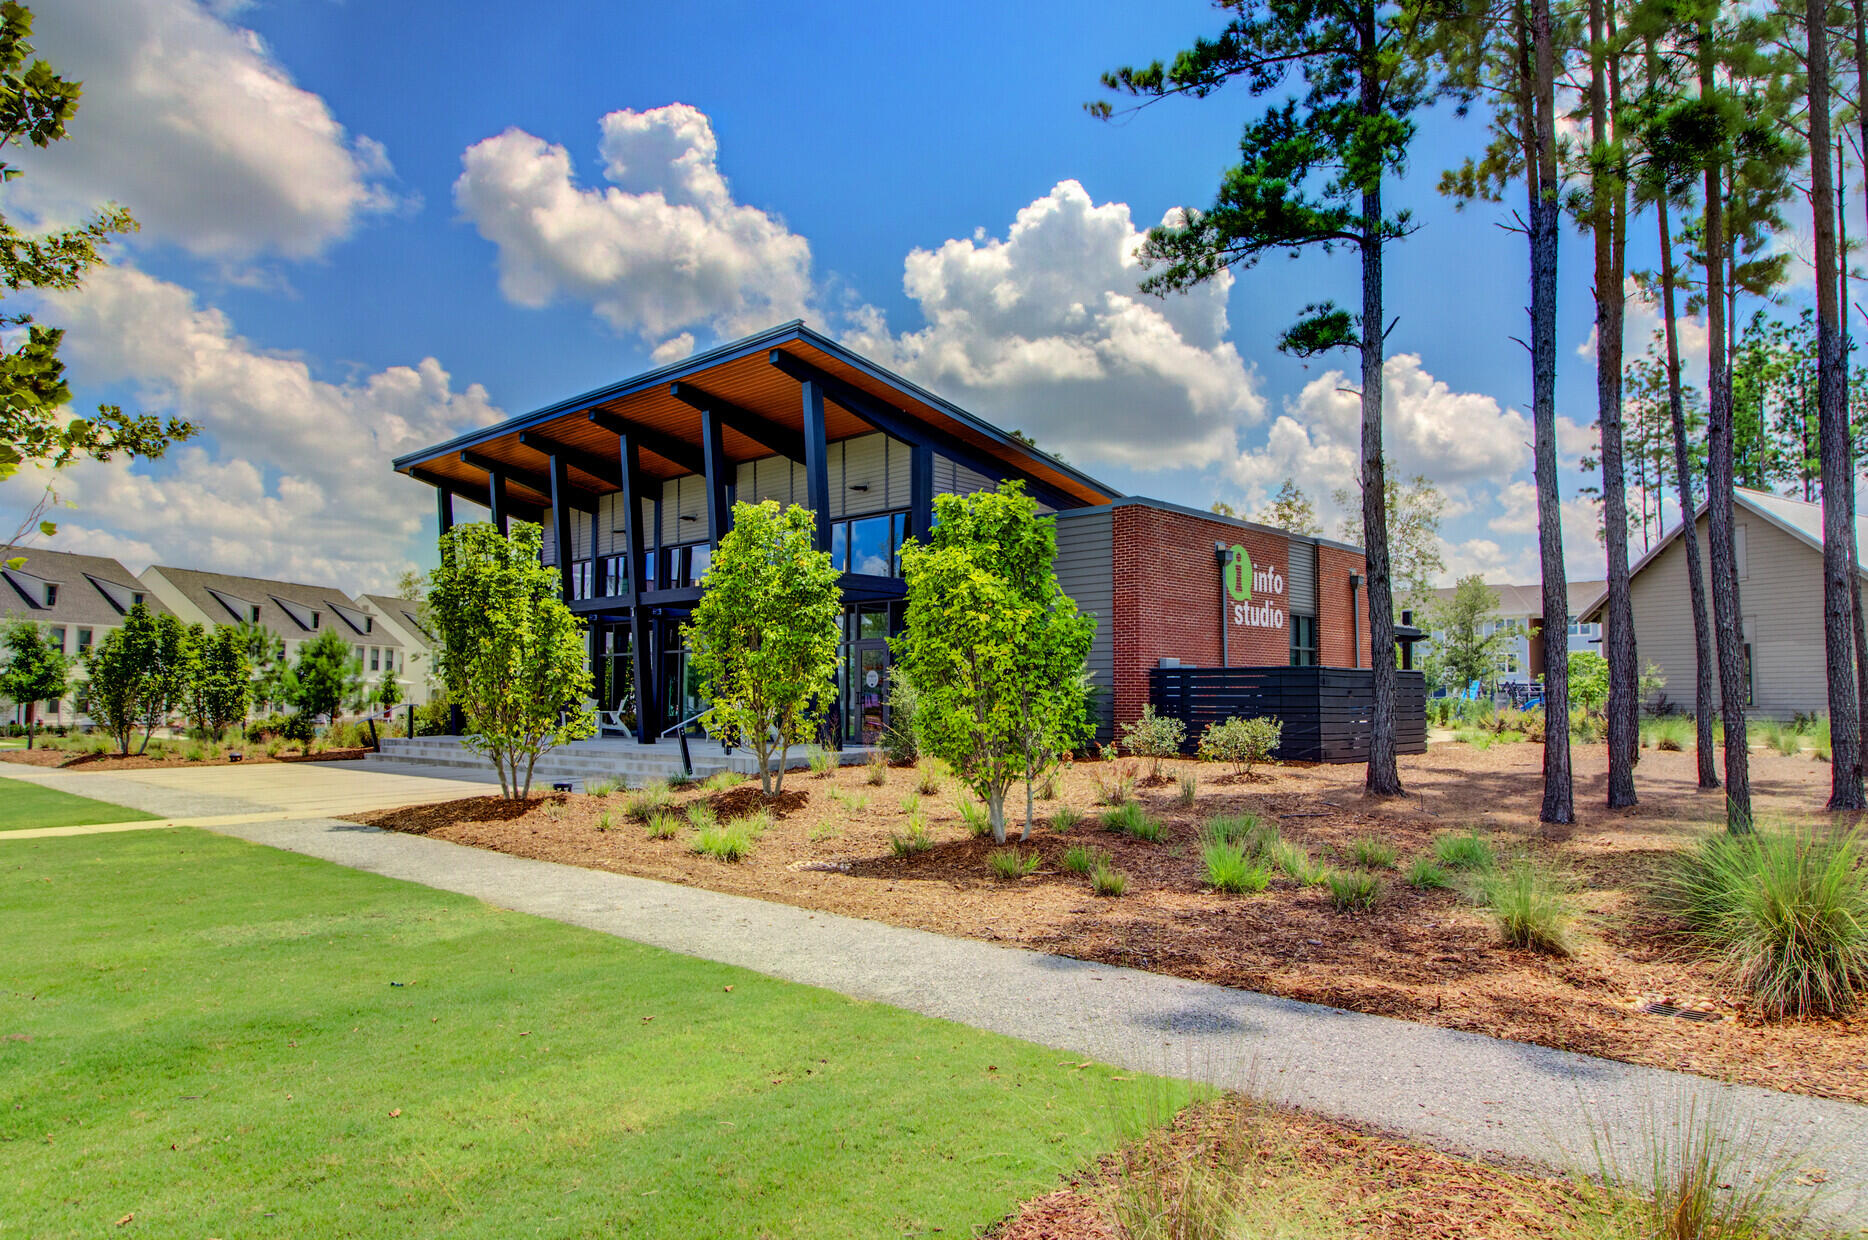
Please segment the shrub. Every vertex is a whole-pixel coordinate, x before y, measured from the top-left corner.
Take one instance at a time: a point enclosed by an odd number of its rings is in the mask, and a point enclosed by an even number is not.
[[[1050,821],[1052,829],[1059,832],[1067,832],[1080,824],[1084,816],[1080,811],[1068,806],[1062,806],[1053,812]]]
[[[1272,716],[1245,718],[1235,716],[1208,726],[1199,738],[1198,755],[1203,760],[1229,763],[1238,775],[1249,776],[1256,765],[1268,761],[1271,753],[1281,741],[1282,721]]]
[[[1411,886],[1425,890],[1445,889],[1451,886],[1450,878],[1444,869],[1432,859],[1425,856],[1416,858],[1410,865],[1407,874],[1407,880]]]
[[[899,666],[890,671],[889,682],[890,725],[883,730],[879,743],[888,763],[898,765],[913,765],[920,759],[921,751],[914,721],[918,705],[918,695],[904,670]]]
[[[1483,897],[1491,912],[1502,939],[1507,945],[1564,956],[1572,953],[1569,926],[1574,919],[1574,911],[1554,880],[1526,859],[1519,859],[1505,872],[1488,874],[1481,887]]]
[[[1267,868],[1248,859],[1244,850],[1239,845],[1217,841],[1210,841],[1203,846],[1202,855],[1207,882],[1214,890],[1239,894],[1257,893],[1265,890],[1269,884],[1270,874]]]
[[[1100,866],[1107,865],[1108,861],[1107,854],[1083,844],[1073,844],[1066,850],[1062,863],[1063,869],[1071,873],[1083,875],[1091,873]]]
[[[1163,830],[1161,823],[1150,815],[1139,803],[1131,801],[1105,813],[1102,819],[1105,829],[1114,832],[1127,834],[1134,838],[1150,842],[1157,842],[1162,838]]]
[[[888,766],[886,757],[880,752],[875,752],[870,755],[866,762],[866,769],[865,780],[871,786],[881,786],[886,785]]]
[[[616,792],[618,785],[615,780],[585,780],[584,791],[586,795],[601,798],[607,798]]]
[[[1178,756],[1186,735],[1185,723],[1180,719],[1156,714],[1152,704],[1145,704],[1138,719],[1122,726],[1124,747],[1130,755],[1150,759],[1150,781],[1159,780],[1161,760]]]
[[[1379,897],[1380,881],[1375,875],[1363,870],[1347,871],[1332,870],[1324,874],[1322,880],[1328,891],[1332,905],[1336,910],[1346,912],[1372,909]]]
[[[1041,863],[1041,855],[1035,850],[1026,855],[1016,848],[1001,848],[990,853],[988,859],[989,868],[997,878],[1007,881],[1014,881],[1035,873]]]
[[[1393,868],[1398,858],[1398,851],[1392,842],[1374,835],[1363,835],[1352,840],[1348,849],[1349,856],[1356,865],[1371,868]]]
[[[1279,839],[1273,842],[1266,857],[1275,867],[1297,883],[1308,886],[1321,880],[1324,872],[1300,845]]]
[[[1197,776],[1191,773],[1184,773],[1178,777],[1178,788],[1176,803],[1183,808],[1192,807],[1196,802],[1198,787]]]
[[[646,782],[628,799],[627,810],[632,817],[645,820],[668,807],[672,798],[672,790],[665,780],[651,780]]]
[[[1489,842],[1474,831],[1463,835],[1443,834],[1436,837],[1433,842],[1434,857],[1444,867],[1455,870],[1474,871],[1488,871],[1494,869],[1496,864],[1495,854]]]
[[[980,838],[991,833],[991,824],[989,812],[985,805],[967,797],[961,797],[955,802],[958,812],[971,837]]]
[[[928,830],[924,815],[910,815],[909,828],[906,832],[890,832],[890,847],[892,854],[898,857],[905,857],[930,850],[933,846],[934,840]]]
[[[1862,868],[1858,832],[1832,839],[1775,828],[1748,836],[1712,835],[1679,863],[1662,888],[1663,898],[1765,1013],[1776,1018],[1837,1014],[1853,1009],[1868,988],[1868,872]]]
[[[1113,897],[1122,896],[1126,892],[1127,880],[1125,875],[1104,861],[1098,864],[1091,876],[1093,894],[1098,896]]]
[[[1110,763],[1107,771],[1098,772],[1093,778],[1097,792],[1097,805],[1119,806],[1131,800],[1134,794],[1138,773],[1134,763]]]
[[[648,837],[652,839],[664,839],[673,838],[679,834],[684,824],[683,819],[671,813],[655,812],[647,818],[645,827]]]

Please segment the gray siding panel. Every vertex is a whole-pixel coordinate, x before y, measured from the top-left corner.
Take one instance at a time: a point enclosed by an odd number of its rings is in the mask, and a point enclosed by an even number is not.
[[[1114,678],[1113,629],[1113,520],[1110,511],[1077,514],[1063,513],[1056,518],[1058,548],[1055,566],[1060,586],[1085,614],[1095,615],[1098,622],[1088,659],[1091,681],[1098,691],[1095,701],[1098,739],[1109,739],[1113,734]]]

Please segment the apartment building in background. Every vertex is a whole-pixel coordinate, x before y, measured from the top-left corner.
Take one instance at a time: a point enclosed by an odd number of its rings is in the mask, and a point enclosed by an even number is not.
[[[26,619],[41,624],[50,642],[76,661],[106,633],[119,626],[130,609],[139,602],[160,613],[170,610],[138,577],[113,558],[34,548],[0,550],[0,564],[20,557],[25,562],[18,567],[0,567],[0,624]],[[38,719],[43,724],[71,724],[79,719],[70,693],[62,701],[39,703]],[[24,710],[20,704],[8,703],[5,717],[12,722],[24,722]],[[82,678],[83,668],[74,668],[74,683]]]

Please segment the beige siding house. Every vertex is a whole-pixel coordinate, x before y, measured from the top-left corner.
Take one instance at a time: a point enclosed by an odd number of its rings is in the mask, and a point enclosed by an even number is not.
[[[358,601],[375,619],[378,630],[395,638],[400,643],[402,658],[397,667],[398,678],[403,685],[403,702],[412,705],[426,705],[435,694],[435,681],[431,659],[432,636],[422,624],[418,605],[400,597],[365,594],[358,596]]]
[[[17,567],[0,567],[0,624],[25,619],[40,624],[50,642],[75,661],[121,622],[125,614],[139,601],[158,613],[168,610],[135,575],[114,559],[31,548],[0,548],[0,563],[17,558],[25,561]],[[82,722],[70,695],[62,702],[40,704],[40,723],[67,724]],[[19,722],[24,717],[19,704],[5,703],[6,718]],[[73,668],[74,682],[84,677],[82,664]]]
[[[1821,506],[1740,488],[1736,493],[1734,538],[1743,632],[1749,657],[1749,702],[1755,715],[1776,719],[1826,713],[1825,660],[1822,624]],[[1655,663],[1665,677],[1664,705],[1691,710],[1695,677],[1695,649],[1686,549],[1677,527],[1631,568],[1631,594],[1639,664]],[[1607,597],[1598,595],[1582,612],[1583,621],[1600,621]],[[1706,548],[1706,519],[1703,508],[1695,524],[1704,564],[1710,564]],[[1858,521],[1858,552],[1868,545],[1868,521]]]

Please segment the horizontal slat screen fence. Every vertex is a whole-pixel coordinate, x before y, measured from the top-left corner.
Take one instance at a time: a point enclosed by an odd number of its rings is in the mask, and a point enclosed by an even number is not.
[[[1210,724],[1232,717],[1276,716],[1283,722],[1281,743],[1272,756],[1289,761],[1358,762],[1367,761],[1373,696],[1373,673],[1371,669],[1273,666],[1265,667],[1174,667],[1150,669],[1150,699],[1158,714],[1181,719],[1186,725],[1185,752],[1193,753],[1200,733]],[[1396,714],[1397,744],[1399,753],[1424,753],[1426,748],[1425,685],[1421,671],[1398,671]]]

